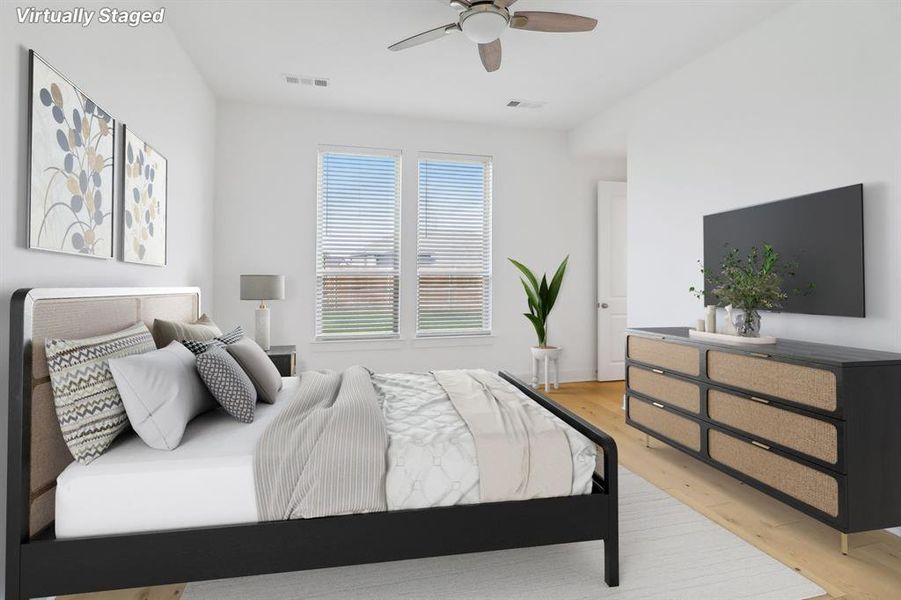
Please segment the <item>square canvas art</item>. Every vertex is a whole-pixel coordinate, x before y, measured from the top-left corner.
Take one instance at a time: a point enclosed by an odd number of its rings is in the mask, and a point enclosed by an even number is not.
[[[114,212],[114,174],[115,120],[75,86],[32,51],[30,55],[29,142],[29,248],[104,258],[113,258]]]
[[[123,252],[123,261],[160,266],[165,266],[167,259],[167,161],[158,151],[138,137],[133,131],[125,127],[124,205]]]

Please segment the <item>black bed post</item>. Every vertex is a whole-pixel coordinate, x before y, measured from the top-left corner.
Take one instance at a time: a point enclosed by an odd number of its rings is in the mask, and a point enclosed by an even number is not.
[[[619,543],[618,520],[618,461],[617,448],[615,442],[603,446],[604,452],[604,472],[609,503],[609,507],[606,513],[607,523],[607,535],[604,539],[605,581],[609,587],[615,587],[619,585]]]
[[[31,372],[30,359],[24,347],[25,304],[29,289],[19,289],[12,296],[10,306],[10,317],[8,419],[7,486],[5,565],[5,582],[4,587],[6,600],[20,600],[20,566],[21,546],[28,538],[28,494],[29,486],[28,451],[25,436],[31,413],[26,408],[26,399],[30,390],[25,389],[31,382],[25,380],[25,374]]]
[[[619,586],[619,546],[618,523],[618,454],[615,440],[597,427],[561,404],[533,389],[524,382],[507,372],[499,371],[500,377],[511,383],[530,398],[586,437],[604,452],[604,474],[600,477],[596,472],[593,478],[594,482],[602,488],[608,500],[604,518],[606,522],[606,535],[603,539],[605,560],[605,581],[609,587]]]

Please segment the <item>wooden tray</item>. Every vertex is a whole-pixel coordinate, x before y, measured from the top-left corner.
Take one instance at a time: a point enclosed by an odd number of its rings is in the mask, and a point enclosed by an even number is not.
[[[714,342],[738,345],[762,345],[775,344],[778,338],[771,336],[746,337],[735,335],[717,333],[703,332],[693,329],[689,329],[689,337]]]

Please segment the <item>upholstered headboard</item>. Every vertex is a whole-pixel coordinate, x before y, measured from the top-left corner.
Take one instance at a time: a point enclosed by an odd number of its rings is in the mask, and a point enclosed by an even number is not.
[[[10,357],[9,438],[10,442],[9,463],[8,518],[15,520],[25,538],[33,536],[53,523],[56,478],[73,459],[62,437],[55,411],[44,347],[45,338],[81,338],[115,332],[142,320],[151,329],[154,319],[192,321],[198,318],[200,311],[200,289],[192,287],[174,288],[69,288],[20,290],[14,294],[11,306]],[[8,520],[8,527],[16,525]]]

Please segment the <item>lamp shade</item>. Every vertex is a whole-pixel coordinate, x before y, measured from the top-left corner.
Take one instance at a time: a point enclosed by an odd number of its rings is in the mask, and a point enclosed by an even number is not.
[[[281,275],[263,274],[242,274],[240,277],[240,294],[241,300],[281,300],[285,298],[285,276]]]

